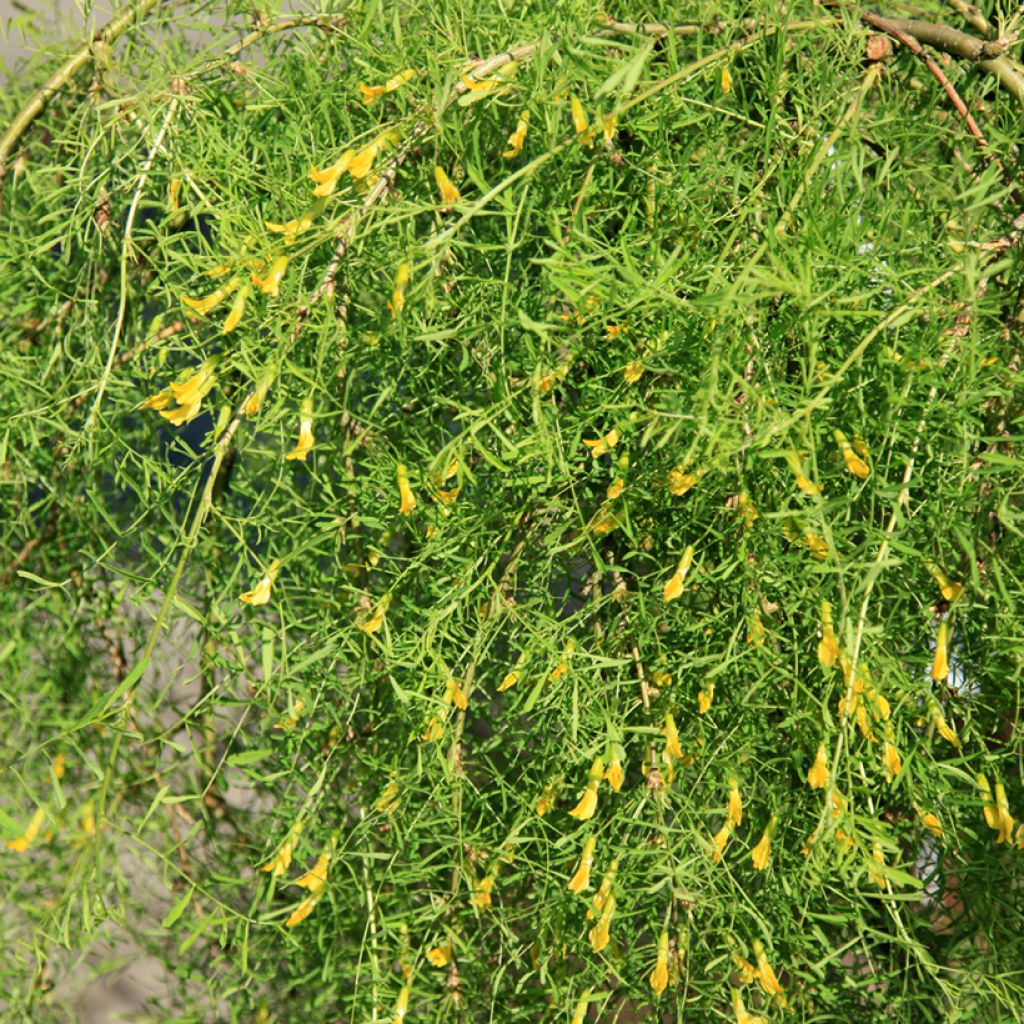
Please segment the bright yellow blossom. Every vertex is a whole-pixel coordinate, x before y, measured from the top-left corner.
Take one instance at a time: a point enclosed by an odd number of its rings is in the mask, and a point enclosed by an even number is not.
[[[840,654],[839,645],[833,627],[831,605],[824,600],[821,604],[821,638],[818,643],[817,652],[819,662],[826,668],[833,668]]]
[[[435,166],[434,171],[435,178],[439,191],[442,206],[450,206],[461,201],[461,193],[452,182],[443,168],[439,166]]]
[[[450,943],[442,946],[437,946],[430,949],[426,952],[425,957],[434,967],[441,968],[446,966],[450,963],[453,951]]]
[[[518,156],[522,149],[529,124],[530,111],[523,111],[518,118],[516,129],[508,137],[508,144],[509,148],[501,153],[502,157],[506,159],[512,159]]]
[[[1006,793],[1002,782],[997,781],[994,786],[996,823],[993,827],[998,830],[997,843],[1011,843],[1013,830],[1015,823],[1010,813]]]
[[[765,1018],[751,1014],[746,1010],[742,996],[739,988],[732,988],[732,997],[733,1007],[736,1018],[736,1024],[768,1024]]]
[[[723,93],[727,94],[731,91],[732,81],[731,73],[729,68],[727,65],[723,67],[721,75],[721,88]]]
[[[687,545],[673,575],[665,585],[663,593],[663,597],[666,602],[677,599],[682,594],[686,577],[692,563],[695,551],[694,545]]]
[[[410,278],[411,268],[409,262],[404,262],[399,265],[395,275],[392,296],[388,303],[388,307],[393,317],[397,317],[399,313],[404,309],[406,296],[405,291]]]
[[[443,736],[443,725],[437,716],[433,716],[421,736],[421,740],[428,743],[433,742],[438,742]]]
[[[751,854],[752,863],[755,870],[764,870],[770,858],[771,848],[771,843],[777,820],[773,814],[761,837]]]
[[[295,846],[303,829],[303,822],[301,818],[295,821],[286,838],[274,855],[265,865],[261,866],[260,871],[269,872],[276,878],[284,874],[290,866]]]
[[[883,746],[883,758],[887,781],[893,782],[899,774],[902,768],[902,762],[897,748],[890,742],[886,741]]]
[[[593,458],[597,458],[606,453],[616,446],[620,438],[620,432],[614,427],[600,439],[583,439],[582,443],[590,449],[590,453]]]
[[[410,514],[415,508],[417,503],[409,482],[408,473],[405,465],[400,463],[397,467],[396,474],[400,497],[399,513],[404,516]]]
[[[319,899],[319,894],[311,894],[303,899],[285,922],[286,927],[292,928],[296,926],[308,917],[314,908]]]
[[[838,429],[833,432],[848,471],[862,480],[867,478],[870,474],[870,469],[867,463],[854,450],[842,432]]]
[[[14,852],[25,852],[36,839],[46,820],[46,811],[42,808],[37,808],[24,833],[20,836],[7,842],[4,847]]]
[[[275,561],[253,590],[240,594],[240,600],[244,603],[256,606],[266,605],[270,599],[271,589],[281,563]]]
[[[407,1013],[410,994],[410,985],[407,983],[402,986],[396,1000],[392,1013],[392,1024],[403,1024],[405,1018]]]
[[[476,884],[471,900],[471,904],[479,909],[486,909],[492,907],[492,896],[495,880],[494,875],[487,875]]]
[[[712,844],[713,848],[712,857],[713,863],[719,863],[722,857],[731,834],[731,827],[728,819],[726,822],[712,838]]]
[[[814,763],[808,772],[807,779],[809,786],[816,789],[823,788],[828,784],[829,779],[828,762],[824,744],[822,741],[819,746]]]
[[[690,473],[683,464],[669,471],[667,479],[667,485],[669,492],[675,496],[682,496],[695,486],[701,473]]]
[[[937,730],[941,736],[958,749],[962,747],[962,742],[955,731],[946,720],[938,704],[933,704],[932,709],[932,717]]]
[[[172,399],[170,394],[166,392],[160,392],[146,398],[139,406],[139,409],[150,409],[159,410],[166,409],[170,403]]]
[[[397,781],[391,781],[382,792],[375,806],[377,811],[381,813],[393,813],[398,807],[400,800],[400,788]]]
[[[678,732],[672,713],[667,711],[661,734],[666,740],[664,753],[666,758],[683,759],[683,752],[680,745]]]
[[[356,155],[356,151],[352,149],[346,149],[335,163],[321,170],[311,167],[309,177],[318,184],[312,193],[316,196],[325,198],[333,194],[341,177],[349,168]],[[296,235],[301,232],[299,221],[292,221],[280,229],[286,234]],[[276,230],[282,226],[276,225],[272,226],[268,224],[269,230]]]
[[[950,604],[954,603],[959,597],[963,589],[963,584],[958,582],[953,582],[935,565],[929,563],[928,568],[930,573],[939,585],[943,598]]]
[[[576,1004],[571,1022],[571,1024],[585,1024],[587,1012],[589,1005],[591,990],[587,989]]]
[[[279,288],[289,261],[289,257],[280,254],[273,262],[263,277],[253,273],[251,277],[252,284],[269,296],[279,296]]]
[[[248,396],[243,406],[243,414],[250,417],[255,415],[259,412],[266,397],[269,385],[268,377],[264,377]]]
[[[768,960],[762,943],[755,939],[753,943],[753,949],[757,962],[757,977],[764,991],[774,997],[780,1008],[786,1008],[786,1001],[783,988],[779,982]]]
[[[207,360],[195,373],[182,383],[174,383],[170,384],[170,390],[175,400],[179,405],[188,406],[202,399],[211,389],[215,381],[214,372],[214,364],[212,360]]]
[[[584,844],[579,864],[567,887],[570,892],[577,894],[589,887],[591,871],[596,844],[596,836],[590,836]]]
[[[306,399],[302,404],[301,410],[299,439],[294,448],[285,455],[286,460],[297,460],[306,461],[308,455],[314,446],[314,438],[312,428],[312,406],[310,400]]]
[[[609,893],[605,898],[597,924],[589,931],[588,936],[593,952],[600,952],[607,947],[610,937],[610,925],[616,906],[616,898],[614,893]]]
[[[669,933],[663,930],[659,937],[656,964],[649,977],[649,982],[655,995],[660,996],[667,986],[669,978],[668,968],[669,946]]]
[[[948,681],[949,671],[948,651],[950,634],[950,621],[946,619],[940,623],[936,640],[934,659],[931,674],[933,680],[940,683]]]
[[[940,819],[935,813],[925,810],[915,805],[915,809],[922,823],[934,836],[938,837],[942,835],[943,831]]]
[[[202,298],[192,298],[185,296],[181,297],[181,302],[202,316],[207,314],[237,288],[240,283],[239,277],[235,277],[208,295]]]
[[[642,362],[634,360],[627,363],[624,370],[624,379],[626,383],[631,384],[638,382],[643,375],[644,369]]]
[[[574,128],[578,136],[588,131],[588,121],[581,102],[576,96],[572,96],[570,100],[571,110]]]
[[[592,818],[597,808],[597,795],[599,786],[604,774],[604,765],[602,757],[598,757],[594,761],[590,769],[587,787],[575,808],[569,811],[570,815],[582,821]]]
[[[884,852],[880,843],[876,841],[873,845],[872,854],[872,862],[869,864],[867,873],[870,880],[879,888],[885,888],[886,883],[884,874],[879,869],[885,865]]]
[[[362,102],[369,107],[385,94],[398,90],[415,76],[415,71],[411,69],[406,69],[386,81],[383,85],[369,86],[360,83],[358,87],[360,91]]]
[[[608,782],[611,789],[615,792],[620,792],[624,779],[624,772],[619,753],[619,748],[618,744],[613,744],[609,765],[604,775],[604,779]]]
[[[250,287],[244,286],[237,291],[230,310],[221,327],[221,333],[226,335],[231,333],[236,329],[242,318],[246,302],[250,294]]]
[[[714,681],[707,682],[698,695],[698,712],[705,715],[711,707],[714,695]]]
[[[364,621],[357,624],[357,628],[370,637],[382,628],[386,612],[391,602],[391,595],[386,595],[378,603],[372,614]]]
[[[727,818],[728,823],[732,826],[739,827],[742,823],[743,816],[742,805],[742,800],[739,788],[738,782],[734,777],[729,779],[729,788]]]

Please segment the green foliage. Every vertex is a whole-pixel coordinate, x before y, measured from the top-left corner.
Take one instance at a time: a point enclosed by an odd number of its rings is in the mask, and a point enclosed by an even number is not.
[[[0,378],[0,663],[3,675],[4,857],[4,1019],[68,1020],[83,982],[145,952],[165,964],[172,994],[134,1019],[168,1021],[599,1020],[990,1021],[1021,1020],[1024,858],[1021,721],[1022,507],[1018,195],[991,157],[1018,139],[1020,106],[972,66],[947,67],[991,143],[983,153],[924,64],[905,51],[870,65],[856,16],[811,4],[692,5],[692,29],[668,35],[607,28],[599,3],[357,2],[279,30],[265,13],[248,48],[221,56],[245,29],[242,8],[158,7],[71,81],[26,134],[3,183]],[[6,122],[53,68],[40,60],[0,101]],[[319,205],[309,178],[352,148],[357,158]],[[679,20],[679,5],[612,6],[615,18]],[[204,314],[182,304],[237,279],[237,290]],[[569,891],[587,838],[595,838],[590,886]],[[468,64],[521,46],[514,70],[497,58],[467,87]],[[409,67],[415,76],[367,105],[358,86],[382,85]],[[758,942],[786,992],[773,1000],[769,971],[751,980]],[[948,671],[933,665],[941,621],[951,628]],[[776,821],[765,868],[751,854]],[[237,328],[222,329],[237,295],[246,295]],[[616,761],[625,771],[620,792],[601,776]],[[301,419],[311,420],[312,450],[298,448]],[[278,295],[265,275],[287,255]],[[460,195],[439,198],[438,166]],[[307,231],[272,230],[307,212]],[[820,745],[827,779],[809,786]],[[529,112],[521,153],[508,140]]]

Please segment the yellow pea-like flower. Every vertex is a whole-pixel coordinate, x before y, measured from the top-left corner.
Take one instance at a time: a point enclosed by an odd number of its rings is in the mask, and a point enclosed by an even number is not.
[[[818,789],[823,788],[828,784],[829,779],[828,762],[824,744],[822,741],[819,745],[814,763],[808,772],[807,781],[810,787]]]
[[[268,571],[253,589],[240,595],[240,600],[244,603],[254,606],[266,605],[270,599],[272,586],[280,566],[280,562],[274,561]]]
[[[295,846],[303,829],[303,822],[301,818],[296,820],[284,841],[270,860],[260,868],[261,871],[270,873],[275,877],[279,877],[285,873],[290,866]]]
[[[759,513],[749,497],[746,493],[740,493],[737,504],[739,511],[745,522],[746,528],[750,529],[759,517]]]
[[[821,561],[825,560],[828,556],[830,550],[827,541],[815,532],[806,530],[803,539],[804,544],[815,558]]]
[[[384,95],[398,90],[415,76],[415,70],[407,69],[387,80],[383,85],[369,86],[359,83],[358,87],[364,104],[369,107]]]
[[[392,1024],[403,1024],[405,1018],[407,1014],[410,995],[410,985],[407,983],[402,986],[396,999],[392,1013]]]
[[[311,913],[319,899],[319,894],[311,894],[303,899],[285,922],[286,927],[291,928],[296,926],[306,919]]]
[[[471,898],[471,904],[479,909],[489,909],[492,905],[492,897],[495,881],[494,875],[488,875],[481,879],[474,888],[473,894]]]
[[[821,665],[827,668],[833,668],[839,658],[840,650],[833,626],[831,605],[824,600],[821,604],[821,637],[818,644],[817,651],[818,659]]]
[[[683,496],[696,485],[701,473],[690,473],[685,466],[680,465],[668,472],[667,485],[669,492],[675,496]]]
[[[995,813],[996,823],[993,827],[998,830],[996,843],[1011,843],[1013,830],[1015,823],[1009,809],[1007,797],[1002,782],[997,781],[994,786],[995,802]]]
[[[467,75],[461,75],[461,82],[469,92],[486,92],[492,90],[498,86],[499,82],[497,78],[492,78],[483,80],[479,80],[471,78]]]
[[[321,854],[313,867],[293,883],[298,886],[305,888],[312,893],[317,893],[325,886],[330,863],[332,858],[332,851],[328,851]]]
[[[611,483],[607,490],[607,498],[610,502],[616,500],[622,493],[625,488],[625,481],[619,477]]]
[[[364,621],[356,626],[366,635],[371,636],[378,632],[382,627],[384,623],[386,612],[391,602],[391,595],[385,595],[378,604],[370,616]]]
[[[439,166],[435,166],[434,170],[435,180],[437,184],[440,195],[441,202],[443,206],[450,206],[461,201],[461,195],[459,191],[451,181],[444,169]]]
[[[752,851],[751,856],[753,866],[755,870],[764,870],[769,862],[771,851],[771,844],[777,820],[773,814],[761,837],[761,838]]]
[[[266,398],[270,382],[269,375],[265,375],[249,395],[242,407],[243,414],[249,417],[256,415],[260,410]]]
[[[37,838],[46,820],[46,811],[42,808],[38,808],[34,813],[24,833],[20,836],[5,843],[5,848],[13,852],[25,852]]]
[[[613,111],[601,115],[602,136],[606,145],[611,144],[615,136],[618,123],[618,115]]]
[[[596,836],[590,836],[584,844],[579,864],[567,887],[570,892],[577,894],[589,887],[591,872],[596,845]]]
[[[408,473],[404,464],[398,464],[396,472],[400,498],[399,513],[404,516],[408,515],[415,509],[417,502],[409,482]]]
[[[884,874],[879,869],[885,866],[884,852],[881,845],[877,842],[873,843],[872,857],[872,861],[868,866],[868,878],[880,889],[885,888],[886,882]]]
[[[725,848],[731,835],[731,826],[728,820],[726,822],[712,838],[712,859],[713,863],[719,863],[724,853]]]
[[[949,675],[948,651],[951,625],[949,620],[945,619],[940,624],[936,640],[934,659],[931,671],[932,679],[936,682],[947,682]]]
[[[887,780],[893,782],[900,773],[902,766],[901,758],[897,749],[891,742],[886,741],[883,746],[883,759]]]
[[[732,79],[730,70],[728,66],[724,66],[721,75],[721,88],[723,93],[727,95],[730,91],[732,86]]]
[[[498,692],[503,692],[515,686],[519,681],[521,674],[519,670],[513,669],[504,676],[498,687]]]
[[[434,967],[441,968],[446,966],[450,963],[452,956],[452,947],[450,943],[445,945],[433,947],[426,952],[425,957]]]
[[[356,180],[364,178],[368,175],[381,148],[380,140],[374,140],[362,148],[350,159],[347,169],[352,178]]]
[[[516,128],[509,136],[507,141],[509,148],[501,153],[502,157],[506,159],[512,159],[519,155],[524,144],[528,128],[530,115],[530,111],[525,111],[519,115]]]
[[[396,317],[404,309],[406,296],[405,291],[411,275],[411,265],[407,262],[402,262],[397,269],[393,287],[392,297],[388,304],[392,317]]]
[[[604,765],[602,757],[598,757],[594,761],[590,769],[587,787],[575,808],[569,811],[570,815],[582,821],[592,818],[596,810],[598,788],[604,774]]]
[[[346,149],[335,163],[321,170],[311,167],[309,176],[317,185],[313,192],[315,196],[325,198],[333,194],[342,175],[348,171],[353,160],[357,156],[355,149]],[[298,221],[292,221],[283,227],[283,233],[294,235],[300,233],[300,226]],[[272,226],[268,224],[269,230],[276,230],[279,226]]]
[[[852,474],[863,480],[870,476],[870,468],[864,459],[858,455],[843,433],[837,429],[833,433],[839,447],[847,469]]]
[[[712,705],[714,694],[714,683],[710,680],[698,694],[698,712],[701,714],[706,714]]]
[[[613,744],[609,765],[604,775],[604,779],[608,782],[611,789],[615,792],[620,792],[624,779],[624,770],[620,758],[618,744]]]
[[[443,734],[443,725],[437,716],[433,716],[429,722],[427,727],[421,736],[421,740],[428,743],[441,741]]]
[[[732,995],[733,1008],[736,1019],[736,1024],[768,1024],[765,1018],[752,1014],[747,1011],[739,988],[732,988]]]
[[[587,989],[577,1002],[570,1024],[585,1024],[587,1012],[589,1005],[591,990]]]
[[[926,811],[915,805],[915,809],[922,823],[934,836],[939,837],[943,834],[941,822],[937,815],[930,811]]]
[[[572,96],[570,100],[571,109],[573,124],[577,135],[581,135],[587,131],[588,127],[588,121],[581,102],[576,96]]]
[[[930,573],[939,585],[943,597],[947,602],[951,604],[955,602],[963,591],[963,584],[958,582],[953,582],[935,565],[929,563],[928,568]]]
[[[755,939],[753,943],[753,949],[757,963],[757,976],[763,990],[774,998],[780,1007],[784,1009],[787,1005],[784,990],[768,960],[762,943]]]
[[[606,948],[610,940],[610,926],[616,905],[616,898],[614,893],[609,893],[604,901],[601,911],[601,915],[596,925],[589,931],[588,936],[593,952],[600,952]]]
[[[982,808],[984,817],[987,825],[994,830],[1000,828],[1000,821],[999,814],[993,801],[992,792],[988,780],[984,774],[978,772],[976,779],[978,785],[982,792],[983,807]]]
[[[251,277],[252,284],[269,296],[279,296],[279,288],[289,262],[289,257],[282,255],[275,259],[263,277],[253,273]]]
[[[199,401],[209,393],[215,382],[214,370],[215,366],[213,360],[207,360],[202,365],[199,370],[182,383],[174,383],[170,384],[170,390],[175,400],[179,405],[186,406],[191,405]]]
[[[545,785],[541,796],[538,799],[535,809],[538,816],[543,817],[553,808],[556,800],[558,786],[557,782],[550,782]]]
[[[286,460],[291,461],[295,460],[306,461],[308,455],[314,446],[314,438],[312,428],[312,405],[310,399],[305,399],[302,404],[300,416],[300,427],[299,438],[295,448],[285,454]]]
[[[242,318],[246,302],[250,294],[250,290],[248,286],[244,286],[237,291],[230,310],[222,325],[221,333],[226,335],[231,333],[236,329]]]
[[[673,575],[665,585],[663,593],[663,597],[666,602],[677,599],[683,592],[686,577],[692,565],[695,549],[693,545],[688,545],[681,558]]]
[[[633,360],[626,364],[623,375],[626,383],[631,384],[638,382],[641,378],[644,372],[644,368],[643,363],[637,360]]]
[[[617,445],[620,439],[620,432],[614,427],[600,439],[583,439],[582,443],[589,448],[592,457],[597,458],[605,454]]]
[[[240,283],[240,278],[234,277],[225,284],[219,287],[203,298],[192,298],[185,296],[181,297],[181,302],[202,316],[207,314],[237,288]]]
[[[662,931],[659,937],[656,964],[649,977],[649,982],[655,995],[660,996],[668,985],[669,977],[668,967],[669,951],[669,935],[667,931]]]
[[[955,731],[946,720],[941,709],[937,704],[933,704],[932,711],[933,721],[939,734],[950,743],[958,749],[962,747],[962,742]]]
[[[672,758],[679,759],[683,759],[683,753],[680,744],[678,731],[672,713],[666,713],[664,725],[661,731],[661,735],[665,738],[665,749],[664,751],[666,759]]]
[[[167,408],[172,400],[171,395],[167,392],[160,392],[146,398],[139,406],[138,409],[147,409],[162,410]]]
[[[727,815],[727,822],[732,826],[739,827],[742,823],[743,816],[742,805],[742,800],[739,788],[738,781],[734,778],[729,778],[729,788]]]

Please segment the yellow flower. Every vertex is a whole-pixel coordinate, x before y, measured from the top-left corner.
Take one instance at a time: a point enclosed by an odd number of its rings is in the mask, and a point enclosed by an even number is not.
[[[435,178],[440,194],[441,204],[444,206],[450,206],[457,203],[462,199],[459,191],[449,178],[444,169],[439,166],[435,166],[434,171]]]
[[[65,774],[66,762],[66,758],[64,752],[58,752],[53,759],[51,765],[51,769],[54,775],[58,780],[63,779]]]
[[[162,410],[167,408],[171,401],[171,395],[166,392],[160,392],[149,397],[139,404],[139,409],[147,409]]]
[[[492,907],[492,894],[495,881],[494,876],[488,875],[479,881],[475,886],[473,895],[471,899],[471,904],[479,909],[484,909]]]
[[[496,78],[480,81],[471,78],[467,75],[461,75],[461,82],[469,92],[485,92],[496,88],[499,83]]]
[[[617,499],[622,493],[625,487],[625,482],[620,478],[613,481],[609,486],[607,490],[607,499],[610,501]]]
[[[828,543],[820,536],[812,531],[806,531],[804,535],[803,542],[811,552],[813,556],[819,560],[824,560],[827,558],[829,551]]]
[[[212,388],[215,382],[214,368],[216,364],[211,360],[207,360],[195,373],[182,383],[174,383],[170,384],[170,390],[176,402],[182,406],[189,406],[200,401]]]
[[[937,566],[929,564],[928,569],[930,573],[939,585],[943,597],[947,602],[951,604],[957,600],[963,589],[963,584],[958,582],[951,582]]]
[[[596,836],[591,836],[586,841],[583,848],[579,864],[567,887],[570,892],[577,894],[589,887],[591,871],[596,844]]]
[[[729,778],[729,785],[730,787],[728,799],[727,821],[730,825],[737,827],[741,825],[743,816],[741,795],[739,790],[738,781],[734,778]]]
[[[280,563],[275,561],[253,590],[240,594],[240,601],[255,606],[266,605],[270,601],[271,588],[276,577]]]
[[[449,679],[446,683],[446,688],[443,698],[443,702],[447,704],[454,704],[459,710],[466,710],[468,706],[468,699],[457,680],[453,679]]]
[[[936,641],[934,660],[931,672],[932,679],[936,682],[944,682],[948,680],[949,672],[948,651],[950,632],[950,624],[948,618],[940,623]]]
[[[689,473],[685,466],[681,465],[668,472],[667,483],[668,490],[675,496],[682,496],[695,486],[701,474]]]
[[[261,871],[270,872],[275,878],[284,874],[290,866],[295,846],[304,826],[301,818],[295,821],[287,837],[270,860],[260,868]]]
[[[692,563],[695,551],[694,545],[688,545],[683,554],[673,575],[665,585],[663,593],[663,597],[666,602],[677,599],[682,594],[686,577]]]
[[[721,89],[724,94],[728,94],[731,90],[732,80],[730,70],[728,66],[724,66],[721,75]]]
[[[705,684],[705,687],[698,693],[698,713],[703,714],[708,712],[712,704],[714,693],[714,683],[710,681]]]
[[[618,744],[613,744],[610,762],[608,767],[604,774],[604,779],[608,782],[611,789],[615,792],[620,792],[624,779],[624,770],[619,755],[618,748]]]
[[[810,496],[821,494],[822,490],[821,486],[809,479],[800,456],[793,451],[786,454],[786,460],[796,480],[798,488],[804,493]]]
[[[618,430],[613,428],[600,439],[583,439],[582,443],[589,448],[592,457],[597,458],[606,453],[616,446],[620,438],[620,434]]]
[[[768,960],[762,943],[755,939],[753,943],[753,949],[757,962],[757,973],[758,979],[764,991],[775,998],[780,1007],[786,1008],[786,1001],[783,988],[779,982]]]
[[[328,870],[332,856],[332,852],[324,852],[319,857],[313,868],[294,882],[297,886],[305,888],[312,893],[318,893],[326,884]]]
[[[242,318],[246,302],[250,293],[249,286],[244,286],[237,291],[230,310],[221,327],[221,333],[226,335],[231,333],[236,329]]]
[[[369,107],[385,94],[396,91],[413,78],[415,74],[414,69],[407,69],[394,76],[382,85],[372,86],[367,86],[361,83],[358,85],[363,103]]]
[[[243,406],[243,414],[250,417],[255,415],[259,412],[266,397],[269,385],[269,380],[265,376],[247,398]]]
[[[181,301],[200,315],[204,315],[212,310],[240,284],[240,278],[234,277],[225,284],[219,287],[207,296],[202,298],[193,298],[182,296]]]
[[[570,815],[580,820],[588,820],[594,815],[597,805],[597,795],[599,786],[604,774],[604,765],[602,757],[598,757],[594,761],[590,770],[587,787],[576,807],[569,811]]]
[[[820,743],[814,763],[808,772],[807,779],[808,783],[811,788],[824,788],[828,783],[829,779],[828,762],[824,742]]]
[[[572,1019],[570,1024],[585,1024],[591,992],[588,988],[578,1001],[575,1007]]]
[[[759,517],[759,513],[746,493],[741,493],[738,498],[738,506],[740,513],[744,518],[745,524],[748,529],[752,527],[754,523]]]
[[[314,446],[314,439],[312,427],[311,409],[307,416],[305,409],[300,421],[299,439],[294,448],[285,455],[286,460],[297,460],[306,461],[308,455]]]
[[[728,820],[712,838],[713,851],[712,856],[713,863],[719,863],[722,857],[729,838],[731,834],[731,826]]]
[[[438,742],[443,736],[443,725],[437,716],[433,716],[427,726],[421,737],[422,742]]]
[[[657,957],[656,964],[649,977],[649,982],[655,995],[660,996],[667,986],[669,978],[668,970],[669,940],[669,935],[667,931],[663,931],[659,936]]]
[[[983,815],[988,826],[993,829],[998,829],[1001,827],[998,813],[992,799],[992,793],[986,776],[981,773],[977,773],[976,780],[978,785],[982,792],[983,806]]]
[[[402,987],[396,1000],[392,1014],[392,1024],[402,1024],[407,1013],[410,994],[410,986],[407,982]]]
[[[581,135],[587,131],[588,127],[588,121],[582,105],[580,101],[576,96],[572,96],[570,100],[573,123],[577,135]]]
[[[940,708],[937,704],[933,704],[932,712],[933,720],[937,730],[941,736],[958,749],[962,746],[962,742],[953,728],[948,724]]]
[[[353,179],[358,180],[366,177],[369,173],[376,157],[381,147],[381,143],[375,140],[366,145],[350,159],[347,169]]]
[[[763,833],[761,838],[753,850],[751,856],[753,866],[755,870],[764,870],[770,858],[772,838],[776,824],[776,819],[773,815]]]
[[[5,845],[7,849],[16,852],[25,852],[35,840],[46,820],[46,811],[42,808],[37,808],[24,833],[19,837],[8,841]]]
[[[409,263],[403,262],[398,266],[394,282],[392,297],[388,303],[388,307],[393,317],[397,317],[404,308],[405,302],[405,290],[410,278],[411,268]]]
[[[635,383],[641,379],[644,371],[644,366],[640,361],[634,360],[626,364],[624,371],[624,379],[626,383],[631,384]]]
[[[883,758],[887,781],[893,782],[899,774],[902,768],[902,762],[898,751],[894,745],[887,740],[883,746]]]
[[[536,813],[541,817],[545,816],[551,809],[554,805],[556,797],[557,782],[549,782],[545,786],[541,796],[538,800],[536,806]]]
[[[610,923],[615,910],[616,900],[614,893],[608,893],[601,909],[601,915],[596,925],[589,931],[588,936],[593,952],[600,952],[607,947],[610,937]]]
[[[498,692],[503,692],[513,687],[518,683],[521,674],[519,670],[513,669],[504,676],[498,687]]]
[[[285,922],[286,927],[292,928],[296,926],[308,917],[314,908],[319,899],[319,894],[311,894],[303,899]]]
[[[665,722],[660,734],[665,738],[666,742],[664,751],[666,759],[670,758],[683,759],[683,752],[680,745],[678,731],[672,713],[668,712],[665,717]]]
[[[757,647],[763,646],[765,637],[765,631],[762,619],[759,610],[755,610],[750,617],[750,625],[746,639],[748,644]]]
[[[321,170],[311,167],[309,177],[318,184],[312,193],[316,196],[325,198],[334,192],[341,177],[349,168],[356,155],[355,149],[346,149],[335,163]],[[298,221],[292,221],[281,229],[286,234],[297,235],[300,231],[300,226]],[[277,230],[281,226],[267,224],[269,230]]]
[[[833,668],[840,654],[838,642],[833,627],[831,605],[824,600],[821,605],[821,638],[818,645],[817,652],[819,662],[826,668]]]
[[[502,157],[506,159],[512,159],[519,155],[524,143],[528,127],[530,115],[529,111],[525,111],[519,115],[516,128],[508,138],[509,149],[502,152]]]
[[[1011,843],[1013,830],[1015,823],[1009,811],[1008,802],[1004,787],[1001,782],[996,782],[994,787],[995,795],[995,805],[996,823],[993,827],[998,829],[997,843]]]
[[[364,621],[358,624],[357,627],[368,636],[371,636],[380,630],[383,625],[386,612],[391,602],[391,595],[385,595],[377,605],[372,614]]]
[[[606,144],[610,144],[614,138],[617,127],[618,117],[615,112],[601,114],[602,130],[603,138]]]
[[[863,480],[869,476],[870,469],[866,462],[858,455],[840,430],[835,430],[834,435],[843,457],[847,470],[852,474]]]
[[[732,988],[732,997],[733,1007],[736,1018],[736,1024],[767,1024],[765,1018],[751,1014],[746,1010],[741,993],[739,988]]]
[[[400,494],[400,500],[399,513],[404,516],[409,515],[415,508],[417,503],[413,492],[410,486],[407,470],[404,464],[399,463],[396,472],[397,478],[397,482]]]
[[[400,801],[400,788],[397,781],[391,781],[382,792],[375,806],[377,811],[381,813],[393,813],[399,805]]]
[[[289,257],[282,255],[276,258],[262,279],[254,272],[251,276],[252,284],[256,286],[267,295],[278,296],[280,284],[286,270],[289,261]]]
[[[935,813],[925,810],[915,805],[915,809],[923,825],[936,837],[940,837],[943,832],[941,821]]]
[[[191,405],[179,406],[172,410],[164,410],[159,413],[174,426],[180,426],[190,421],[197,416],[200,410],[201,402],[198,401]]]
[[[451,960],[452,954],[452,947],[450,943],[443,946],[436,946],[427,951],[425,955],[427,960],[434,966],[438,968],[442,968],[448,965]]]

